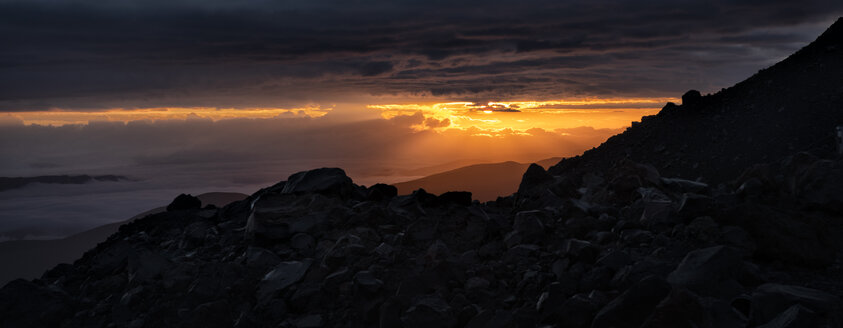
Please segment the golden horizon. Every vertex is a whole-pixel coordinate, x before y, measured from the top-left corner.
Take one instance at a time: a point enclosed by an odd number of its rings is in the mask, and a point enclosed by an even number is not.
[[[380,117],[384,119],[415,115],[420,112],[426,121],[413,127],[417,130],[479,129],[484,134],[505,131],[513,133],[522,133],[532,129],[543,129],[548,131],[579,127],[592,127],[596,129],[615,129],[625,127],[645,116],[657,113],[666,102],[679,102],[677,98],[662,97],[648,98],[591,98],[564,99],[543,101],[492,101],[483,103],[465,102],[442,102],[375,104],[360,105],[363,109],[380,111]],[[118,108],[92,111],[57,109],[37,111],[5,112],[6,116],[18,120],[25,125],[55,126],[95,124],[99,122],[123,123],[164,121],[171,120],[207,120],[216,121],[234,119],[266,119],[304,117],[319,118],[336,109],[336,105],[327,106],[309,105],[295,108],[225,108],[203,107],[163,107],[128,109]]]

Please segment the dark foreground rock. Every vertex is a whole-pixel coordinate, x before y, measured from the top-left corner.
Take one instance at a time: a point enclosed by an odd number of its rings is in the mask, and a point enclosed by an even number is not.
[[[131,222],[72,265],[60,265],[33,282],[15,280],[0,290],[0,326],[102,327],[107,326],[156,327],[181,326],[224,327],[539,327],[742,327],[748,325],[792,328],[795,323],[837,328],[843,291],[836,240],[842,237],[835,204],[806,203],[783,185],[767,185],[755,194],[742,194],[740,187],[715,191],[704,185],[661,177],[654,168],[622,160],[612,173],[577,187],[577,198],[544,195],[539,208],[504,200],[482,204],[467,201],[464,192],[437,196],[421,191],[399,197],[380,184],[368,189],[351,183],[336,170],[317,170],[295,174],[297,188],[283,182],[223,208],[182,207]],[[795,251],[826,255],[830,260],[809,262],[795,260],[798,255],[784,252],[778,258],[763,250],[766,240],[788,240]],[[704,217],[691,218],[679,211],[690,189],[711,203]],[[775,221],[796,231],[770,231],[745,211],[780,214]],[[654,224],[646,223],[648,203],[657,199],[666,210]],[[547,188],[548,181],[539,179],[521,188]],[[827,236],[823,239],[780,238],[803,235]],[[792,173],[775,171],[787,181]],[[629,194],[630,180],[639,192]]]
[[[200,208],[202,203],[197,197],[187,194],[180,194],[166,207],[166,211],[170,211],[189,210],[196,209]]]

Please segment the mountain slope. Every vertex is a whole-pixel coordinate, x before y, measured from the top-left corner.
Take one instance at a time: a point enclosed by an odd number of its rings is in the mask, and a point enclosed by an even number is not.
[[[111,235],[118,231],[119,227],[136,219],[164,211],[163,206],[139,214],[127,220],[101,226],[60,239],[50,240],[17,240],[0,242],[0,286],[14,279],[21,278],[31,279],[40,276],[44,271],[62,263],[71,263],[82,256],[84,252],[94,247],[99,243],[104,241]],[[203,205],[214,205],[218,207],[224,206],[232,202],[244,199],[247,195],[236,193],[214,192],[202,194],[197,197],[201,200]]]
[[[843,20],[839,19],[814,42],[774,66],[760,71],[748,79],[718,93],[700,98],[684,97],[687,102],[679,106],[667,105],[658,115],[646,117],[623,133],[608,139],[604,144],[577,157],[565,159],[551,169],[550,173],[555,175],[579,171],[598,171],[608,169],[617,159],[628,158],[632,161],[653,164],[662,174],[690,179],[702,178],[706,181],[716,183],[737,177],[748,165],[775,161],[799,151],[809,151],[819,155],[833,152],[835,127],[843,124]]]
[[[474,199],[484,202],[494,200],[500,196],[507,196],[516,192],[521,179],[529,164],[510,162],[471,165],[435,174],[419,179],[393,184],[401,195],[408,194],[420,188],[432,193],[439,194],[451,191],[466,191],[471,192]],[[560,160],[560,158],[550,158],[536,163],[546,168]]]

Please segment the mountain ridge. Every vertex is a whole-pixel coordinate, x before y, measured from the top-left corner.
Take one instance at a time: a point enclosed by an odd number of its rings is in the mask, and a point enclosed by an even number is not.
[[[835,127],[843,123],[839,112],[843,105],[843,61],[838,59],[843,57],[843,19],[839,18],[813,42],[782,61],[762,70],[745,80],[714,94],[695,98],[692,103],[679,106],[669,103],[657,115],[645,117],[621,134],[611,137],[601,145],[578,156],[565,159],[550,169],[550,173],[555,175],[583,171],[582,167],[608,169],[615,160],[622,158],[651,164],[667,175],[694,180],[701,178],[714,184],[736,178],[744,168],[754,164],[776,161],[799,151],[806,151],[826,155],[836,151],[834,141]],[[694,143],[688,142],[687,138],[697,138]],[[672,131],[680,125],[683,131]],[[675,138],[679,132],[686,138]],[[762,94],[756,90],[769,90]]]

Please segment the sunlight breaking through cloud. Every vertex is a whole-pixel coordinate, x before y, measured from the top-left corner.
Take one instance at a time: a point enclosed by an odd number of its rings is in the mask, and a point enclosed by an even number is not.
[[[666,102],[679,102],[678,98],[611,98],[607,99],[591,98],[568,99],[545,101],[498,101],[476,102],[451,102],[420,104],[390,104],[368,105],[367,108],[380,110],[382,117],[389,119],[399,116],[412,115],[417,112],[422,112],[425,117],[449,121],[450,125],[431,127],[438,129],[468,129],[472,127],[479,130],[478,135],[490,135],[489,131],[501,131],[505,129],[521,132],[536,128],[552,131],[556,129],[586,126],[615,129],[627,126],[633,121],[637,121],[643,116],[656,114]]]

